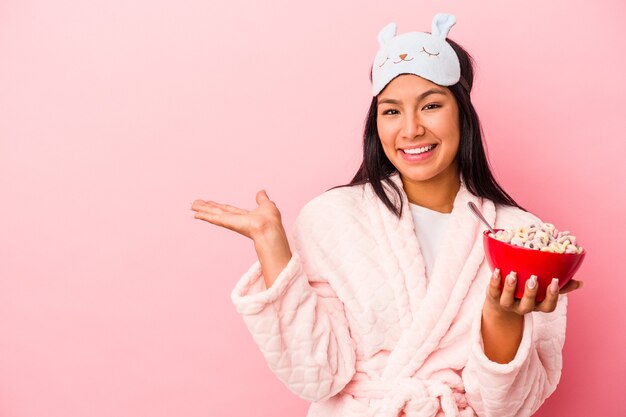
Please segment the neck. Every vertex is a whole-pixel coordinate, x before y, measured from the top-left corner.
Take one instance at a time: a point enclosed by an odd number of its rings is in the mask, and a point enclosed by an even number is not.
[[[449,175],[441,176],[437,176],[425,181],[415,181],[401,176],[403,187],[406,193],[409,202],[429,209],[443,213],[451,213],[456,196],[460,188],[460,180],[457,169],[452,169]]]

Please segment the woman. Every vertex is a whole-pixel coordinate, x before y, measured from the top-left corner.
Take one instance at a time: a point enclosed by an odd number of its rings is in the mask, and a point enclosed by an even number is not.
[[[330,189],[307,203],[298,216],[289,237],[284,231],[279,210],[263,190],[256,194],[257,208],[251,211],[209,201],[194,201],[195,217],[235,231],[253,240],[259,258],[236,284],[231,297],[274,373],[296,394],[313,402],[307,416],[530,416],[555,389],[561,373],[561,352],[565,336],[566,293],[582,286],[574,279],[560,290],[555,279],[540,304],[534,301],[537,291],[536,277],[529,279],[522,300],[514,299],[515,273],[509,274],[501,291],[499,271],[490,272],[483,252],[481,226],[466,206],[474,201],[488,221],[499,229],[541,223],[537,217],[518,206],[492,177],[483,148],[480,125],[469,96],[473,80],[472,59],[460,46],[445,37],[456,19],[452,15],[438,14],[433,18],[432,33],[412,32],[395,36],[395,24],[387,25],[378,35],[380,47],[372,66],[373,98],[365,127],[363,164],[350,184]]]

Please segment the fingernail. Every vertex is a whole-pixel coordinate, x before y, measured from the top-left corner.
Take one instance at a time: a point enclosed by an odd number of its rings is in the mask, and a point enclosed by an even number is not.
[[[537,285],[537,276],[535,275],[531,275],[530,279],[527,281],[527,285],[528,289],[534,289]]]
[[[559,289],[559,284],[558,286],[559,280],[558,278],[553,278],[549,287],[550,292],[553,294],[553,295],[558,293]]]
[[[511,285],[515,285],[516,277],[514,272],[511,272],[507,277],[506,282],[507,280],[507,284]]]
[[[578,289],[582,288],[584,284],[584,282],[583,281],[579,281],[580,283],[578,287]]]
[[[495,268],[494,271],[492,279],[496,282],[500,280],[500,272],[499,268]]]

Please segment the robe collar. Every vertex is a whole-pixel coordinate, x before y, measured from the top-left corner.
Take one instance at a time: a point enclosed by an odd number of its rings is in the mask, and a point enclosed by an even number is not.
[[[404,298],[400,298],[401,322],[403,333],[396,347],[390,355],[388,363],[383,375],[383,379],[390,380],[400,377],[410,377],[423,363],[429,354],[435,350],[457,315],[484,258],[482,235],[484,228],[468,207],[470,201],[476,205],[488,222],[495,224],[496,212],[494,203],[490,200],[475,196],[467,188],[463,180],[455,197],[446,232],[441,241],[430,279],[426,276],[425,265],[408,200],[400,175],[397,171],[388,178],[399,187],[403,204],[400,218],[396,217],[377,197],[379,209],[393,253],[388,255],[397,257],[400,273],[390,279],[395,293]],[[392,202],[397,202],[397,195],[390,186],[383,181],[383,186]]]

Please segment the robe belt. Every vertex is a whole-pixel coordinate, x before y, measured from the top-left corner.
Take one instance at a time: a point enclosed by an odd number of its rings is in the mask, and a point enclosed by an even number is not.
[[[377,398],[383,400],[376,412],[375,417],[398,417],[402,410],[407,417],[435,417],[440,408],[446,417],[457,417],[459,412],[452,389],[441,381],[421,379],[413,377],[403,378],[390,382],[377,380],[352,380],[342,391],[357,397]]]

